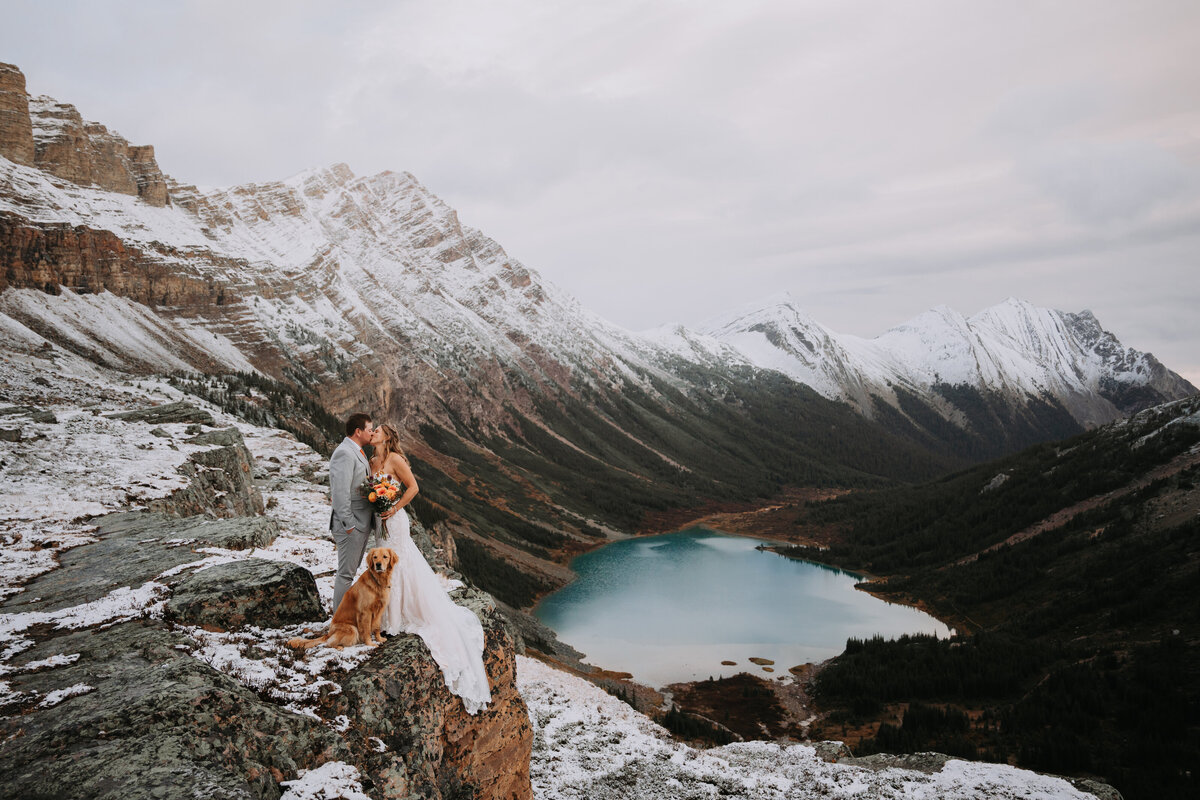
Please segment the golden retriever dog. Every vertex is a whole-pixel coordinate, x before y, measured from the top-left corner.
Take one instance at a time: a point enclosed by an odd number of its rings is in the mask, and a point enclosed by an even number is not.
[[[373,647],[383,643],[380,627],[382,614],[388,598],[392,571],[398,560],[398,554],[390,548],[372,548],[367,555],[367,569],[346,592],[333,616],[329,631],[322,636],[313,639],[293,638],[287,642],[290,647],[301,649],[314,647],[323,644],[338,649],[359,644],[366,644]]]

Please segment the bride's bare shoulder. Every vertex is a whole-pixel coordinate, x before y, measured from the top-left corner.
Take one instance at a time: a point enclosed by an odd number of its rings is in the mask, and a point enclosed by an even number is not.
[[[389,453],[387,461],[387,468],[394,474],[400,474],[411,471],[409,463],[404,457],[397,453]]]

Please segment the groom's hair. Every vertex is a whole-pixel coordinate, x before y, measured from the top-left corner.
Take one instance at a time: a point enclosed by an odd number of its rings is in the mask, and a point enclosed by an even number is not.
[[[370,415],[363,413],[355,413],[348,418],[345,426],[346,436],[350,437],[357,431],[366,427],[367,423],[371,421]]]

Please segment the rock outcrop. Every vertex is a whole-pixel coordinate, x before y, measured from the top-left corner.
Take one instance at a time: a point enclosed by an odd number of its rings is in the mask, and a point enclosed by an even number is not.
[[[198,434],[190,442],[197,444],[214,444],[218,446],[192,454],[178,471],[190,478],[188,486],[163,499],[152,501],[146,505],[151,511],[160,511],[179,516],[210,514],[217,517],[243,517],[262,514],[265,508],[261,494],[254,484],[253,458],[236,428]],[[113,416],[126,420],[146,421],[150,425],[173,421],[180,422],[211,417],[208,413],[184,403],[176,403]]]
[[[35,159],[35,150],[29,108],[29,100],[26,90],[25,77],[16,66],[0,62],[0,155],[18,164],[33,166]]]
[[[263,518],[208,519],[139,512],[112,514],[98,519],[97,541],[64,552],[61,567],[39,576],[1,607],[18,619],[21,612],[56,613],[78,606],[105,608],[105,596],[155,581],[158,598],[166,594],[164,620],[140,619],[71,632],[44,625],[27,633],[34,642],[9,662],[0,693],[0,783],[17,796],[99,798],[119,796],[257,798],[279,798],[282,782],[334,760],[355,766],[370,797],[395,798],[527,800],[530,796],[531,724],[516,685],[514,648],[490,596],[471,589],[458,589],[457,600],[481,617],[485,633],[485,660],[494,700],[474,717],[449,690],[421,638],[403,634],[337,668],[327,667],[329,652],[273,650],[271,634],[230,662],[225,659],[235,645],[227,633],[200,634],[173,626],[175,622],[225,629],[246,625],[279,626],[323,617],[311,574],[292,564],[251,559],[211,567],[192,574],[175,569],[204,557],[201,546],[269,543],[277,528]],[[274,671],[293,658],[294,668],[323,684],[316,707],[297,714],[274,692],[247,678]],[[255,636],[255,627],[232,636]]]
[[[292,713],[260,699],[250,690],[188,654],[192,640],[158,622],[138,621],[63,635],[34,646],[23,660],[23,664],[64,653],[79,654],[75,663],[48,670],[26,671],[10,680],[14,691],[45,699],[19,714],[0,719],[0,782],[7,796],[31,798],[212,797],[257,800],[280,797],[278,782],[331,760],[354,761],[346,741],[322,722]],[[63,697],[63,687],[75,687],[75,696]]]
[[[461,590],[457,602],[473,610],[481,618],[485,633],[485,662],[494,698],[488,708],[473,716],[466,713],[462,701],[447,690],[440,670],[421,639],[414,635],[392,636],[372,658],[347,676],[341,694],[330,697],[329,715],[345,714],[356,737],[377,739],[384,745],[381,752],[364,746],[363,768],[383,797],[418,797],[434,800],[469,797],[479,800],[526,800],[531,797],[529,766],[533,735],[526,707],[516,688],[515,649],[491,597],[475,590]]]
[[[229,631],[248,625],[266,628],[275,628],[322,618],[324,611],[315,581],[309,571],[295,564],[254,558],[202,569],[183,580],[175,589],[165,608],[165,619],[212,630]]]
[[[210,413],[185,402],[174,402],[148,408],[110,414],[110,418],[125,421],[138,421],[156,425],[171,423],[186,423],[210,425],[214,422]],[[221,442],[226,445],[233,442]]]
[[[0,64],[0,155],[18,164],[32,166],[74,183],[139,197],[152,206],[163,207],[170,203],[168,180],[158,167],[152,146],[135,146],[99,123],[85,121],[74,106],[42,96],[30,99],[26,91],[25,77],[15,65]]]
[[[62,552],[58,568],[42,574],[25,585],[25,590],[0,602],[0,610],[5,612],[44,611],[96,601],[118,586],[138,587],[166,572],[206,557],[197,549],[209,546],[238,550],[269,545],[278,533],[278,523],[265,517],[240,517],[229,519],[214,519],[202,517],[182,518],[144,511],[114,513],[94,519],[96,542]],[[183,575],[161,580],[168,585],[179,582]]]
[[[170,203],[166,179],[156,163],[152,146],[135,146],[102,124],[86,121],[74,106],[42,96],[28,100],[28,108],[35,149],[34,165],[47,172],[77,184],[140,197],[150,205],[161,207]]]

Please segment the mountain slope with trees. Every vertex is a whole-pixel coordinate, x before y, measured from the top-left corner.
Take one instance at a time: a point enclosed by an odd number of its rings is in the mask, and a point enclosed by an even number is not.
[[[1038,445],[1013,456],[914,487],[853,493],[802,509],[800,526],[822,531],[830,548],[792,547],[786,553],[879,575],[865,587],[883,598],[917,603],[957,627],[960,635],[949,642],[923,637],[848,642],[847,650],[817,676],[813,689],[829,714],[815,735],[834,736],[850,731],[860,752],[932,750],[1014,762],[1041,771],[1101,775],[1130,798],[1193,797],[1200,786],[1200,431],[1200,398],[1191,398],[1144,411],[1131,418],[1061,442]]]

